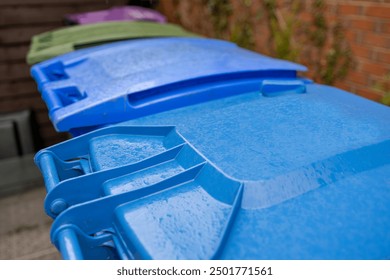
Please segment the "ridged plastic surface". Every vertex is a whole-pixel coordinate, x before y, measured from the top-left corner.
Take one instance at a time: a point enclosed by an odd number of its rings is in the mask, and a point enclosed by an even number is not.
[[[52,239],[65,258],[130,259],[388,259],[390,255],[390,108],[331,87],[267,80],[262,82],[259,90],[144,117],[92,132],[46,149],[37,154],[36,161],[44,176],[48,194],[45,207],[49,215],[55,218],[51,235]]]
[[[282,80],[295,79],[298,71],[306,71],[305,67],[297,64],[264,56],[238,47],[234,44],[217,40],[194,38],[160,38],[129,41],[109,44],[102,46],[78,51],[35,65],[31,71],[49,111],[50,117],[57,131],[72,131],[119,122],[172,109],[259,89],[264,78],[273,78]]]

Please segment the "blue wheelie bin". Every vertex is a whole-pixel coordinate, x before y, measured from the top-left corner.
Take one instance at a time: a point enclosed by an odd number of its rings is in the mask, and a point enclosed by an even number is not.
[[[45,202],[46,213],[55,218],[50,237],[65,259],[389,259],[390,253],[390,109],[384,106],[332,87],[309,83],[289,76],[283,78],[256,76],[264,72],[253,70],[257,86],[241,86],[242,76],[224,74],[222,86],[213,79],[209,80],[208,97],[185,107],[169,105],[170,110],[158,113],[157,106],[153,115],[139,114],[139,118],[96,130],[40,151],[35,159],[43,175],[48,192]],[[176,92],[175,98],[183,98],[181,87],[170,86],[163,90],[147,90],[151,84],[134,86],[145,90],[125,97],[130,115],[153,104],[157,95],[159,102],[170,104],[172,97],[164,94]],[[189,77],[196,68],[176,70],[177,75]],[[199,80],[194,80],[189,87],[194,95],[199,89]],[[165,76],[167,81],[172,81],[173,70]],[[83,61],[76,60],[73,65],[81,67]],[[94,63],[96,69],[103,71],[100,63]],[[104,71],[111,74],[108,63]],[[80,125],[85,125],[84,120],[80,117]],[[57,123],[57,127],[71,128]],[[237,48],[227,43],[226,48]],[[59,106],[58,112],[67,108]]]
[[[46,61],[33,66],[31,71],[49,111],[50,118],[57,131],[68,132],[74,135],[79,135],[100,127],[164,111],[259,89],[261,83],[265,78],[270,79],[297,80],[297,71],[306,71],[305,67],[297,64],[264,56],[238,47],[232,43],[218,40],[197,38],[154,38],[118,42],[72,52]]]

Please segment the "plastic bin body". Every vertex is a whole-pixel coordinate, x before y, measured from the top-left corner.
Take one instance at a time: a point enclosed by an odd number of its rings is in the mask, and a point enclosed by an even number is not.
[[[305,67],[297,64],[264,56],[238,47],[234,44],[224,41],[196,38],[156,38],[114,43],[75,52],[35,65],[31,71],[49,111],[50,118],[57,131],[69,131],[76,135],[103,125],[111,124],[163,111],[207,101],[258,89],[264,78],[286,79],[296,80],[297,71],[306,71]]]
[[[198,37],[198,35],[188,32],[178,25],[170,24],[163,24],[152,22],[140,22],[118,21],[107,22],[67,27],[43,33],[33,36],[29,51],[27,55],[27,64],[33,64],[79,49],[107,43],[110,42],[131,39],[155,37]]]
[[[91,258],[150,259],[387,259],[390,255],[390,108],[328,86],[270,79],[262,81],[259,89],[236,95],[140,118],[89,133],[41,151],[36,157],[36,162],[44,176],[48,193],[44,208],[54,219],[51,235],[52,241],[66,258],[73,259]]]
[[[107,21],[149,21],[161,23],[166,23],[166,18],[162,14],[154,10],[146,8],[135,6],[120,6],[118,7],[114,7],[110,9],[98,11],[89,12],[85,13],[71,14],[65,16],[65,20],[69,23],[82,25],[95,23]]]

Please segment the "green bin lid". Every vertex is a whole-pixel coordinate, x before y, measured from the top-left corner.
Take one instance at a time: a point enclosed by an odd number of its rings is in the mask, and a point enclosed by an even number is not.
[[[81,25],[63,28],[39,34],[33,37],[27,57],[27,63],[31,65],[56,56],[76,50],[76,49],[88,47],[114,41],[139,38],[156,37],[199,37],[196,34],[188,32],[178,25],[170,24],[162,24],[150,22],[137,22],[115,21],[86,25]]]

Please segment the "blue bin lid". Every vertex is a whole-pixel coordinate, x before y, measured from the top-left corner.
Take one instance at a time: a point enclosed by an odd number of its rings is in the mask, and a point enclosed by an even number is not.
[[[48,193],[45,203],[46,211],[55,219],[52,229],[51,238],[65,258],[214,259],[384,259],[390,256],[390,108],[331,87],[314,84],[307,85],[299,81],[265,80],[259,90],[144,117],[95,131],[43,150],[35,158],[43,174]]]
[[[235,94],[259,88],[259,80],[265,77],[284,78],[296,78],[296,71],[306,71],[305,67],[297,64],[264,56],[238,47],[233,43],[217,40],[197,38],[153,38],[118,42],[97,47],[79,50],[35,65],[31,71],[49,111],[49,115],[57,131],[70,131],[71,129],[115,123],[171,109],[232,95],[231,88],[241,88],[241,91],[235,90]],[[219,94],[211,94],[210,90],[219,88]]]

